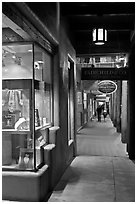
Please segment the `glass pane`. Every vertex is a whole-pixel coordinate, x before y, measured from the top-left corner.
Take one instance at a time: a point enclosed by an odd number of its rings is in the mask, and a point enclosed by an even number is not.
[[[30,129],[30,90],[25,88],[24,89],[24,83],[21,82],[22,80],[19,81],[13,80],[5,80],[7,81],[3,81],[2,100],[2,129],[3,127],[2,136],[2,165],[13,169],[30,170],[34,168],[33,163],[34,165],[33,158],[33,144],[32,146],[33,140],[32,135]],[[15,82],[17,87],[20,89],[16,88],[12,88],[15,87]],[[19,86],[18,82],[21,84]],[[27,84],[27,80],[26,82],[25,84]],[[10,87],[7,86],[10,85]]]
[[[2,46],[2,79],[32,79],[33,75],[32,64],[32,44],[22,45],[17,44],[19,45],[10,45]]]
[[[29,100],[29,90],[27,89],[7,89],[7,88],[2,90],[2,114],[3,118],[2,123],[2,128],[5,129],[11,129],[20,131],[21,130],[28,130],[30,129],[29,124],[30,119],[29,116],[30,116],[29,111],[29,105],[30,107]]]
[[[40,124],[36,124],[40,126],[45,126],[52,122],[51,119],[51,92],[52,87],[51,68],[52,67],[51,62],[51,56],[38,47],[36,45],[34,48],[34,63],[37,63],[38,67],[37,69],[35,66],[35,64],[34,64],[35,80],[38,80],[39,82],[38,88],[35,89],[35,109],[37,109],[39,116]]]
[[[34,71],[35,75],[34,73],[35,77],[35,81],[36,80],[42,81],[42,76],[44,63],[43,56],[43,50],[38,47],[39,46],[34,45]]]
[[[96,29],[94,29],[93,32],[93,41],[96,41]]]
[[[44,64],[43,71],[43,79],[45,83],[46,81],[46,84],[52,84],[52,77],[51,73],[52,69],[52,60],[51,56],[46,53],[43,53]]]
[[[2,46],[2,163],[3,167],[9,168],[11,169],[30,170],[34,169],[34,150],[32,129],[31,126],[32,122],[30,116],[31,115],[30,111],[30,107],[32,107],[31,101],[32,95],[31,97],[32,81],[33,76],[32,57],[32,45],[28,44],[24,45],[24,44],[10,44]]]
[[[107,31],[105,29],[105,41],[107,41]]]
[[[77,131],[79,127],[80,128],[82,125],[82,113],[83,109],[82,98],[82,92],[78,91],[77,92]]]
[[[103,29],[98,29],[98,40],[103,40]]]
[[[48,129],[46,129],[47,123],[46,115],[46,111],[48,111],[49,107],[45,105],[45,86],[44,82],[37,82],[39,83],[35,85],[36,89],[35,87],[35,128],[36,152],[36,167],[38,167],[43,161],[43,156],[42,158],[43,150],[43,146],[48,143]],[[37,83],[36,81],[35,83]]]
[[[122,68],[128,66],[128,57],[124,52],[121,56],[121,54],[112,54],[111,56],[107,55],[101,56],[94,56],[89,60],[88,67],[92,67],[93,64],[95,68]],[[84,63],[86,58],[82,57],[81,57],[79,61],[80,61],[81,65],[80,65],[83,69],[83,67],[87,67],[87,64]],[[76,65],[79,66],[79,64]]]
[[[48,131],[47,127],[51,124],[51,85],[52,82],[51,77],[51,57],[42,49],[37,46],[34,46],[34,66],[35,86],[35,132],[36,156],[36,167],[40,167],[39,166],[43,161],[43,146],[48,143]]]
[[[35,127],[42,127],[43,125],[43,114],[44,116],[43,111],[43,102],[44,88],[44,84],[41,82],[39,82],[39,86],[36,90],[35,88]]]

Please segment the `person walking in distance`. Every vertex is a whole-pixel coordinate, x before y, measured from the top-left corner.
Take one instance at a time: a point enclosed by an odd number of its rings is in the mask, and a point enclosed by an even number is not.
[[[98,106],[97,109],[98,122],[101,122],[101,114],[102,110],[101,106]]]
[[[107,112],[104,108],[103,114],[104,118],[104,123],[105,121],[106,116],[107,118]]]

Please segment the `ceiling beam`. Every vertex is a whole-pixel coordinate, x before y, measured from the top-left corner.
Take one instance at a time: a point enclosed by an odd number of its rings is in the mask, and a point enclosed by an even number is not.
[[[101,16],[103,17],[85,17],[73,18],[73,17],[68,19],[69,24],[71,29],[74,30],[83,30],[92,29],[98,27],[102,27],[102,26],[109,30],[134,30],[135,25],[134,24],[134,20],[135,20],[134,16],[129,16],[119,17],[115,16],[107,17]]]
[[[103,54],[101,55],[105,54],[116,53],[114,54],[119,53],[127,53],[129,52],[130,44],[126,45],[122,44],[124,45],[120,44],[118,47],[118,45],[112,46],[113,45],[109,46],[90,46],[92,45],[86,46],[77,46],[75,47],[77,55],[77,56],[80,55],[84,55],[82,54],[89,55],[98,55],[99,53],[99,55]]]

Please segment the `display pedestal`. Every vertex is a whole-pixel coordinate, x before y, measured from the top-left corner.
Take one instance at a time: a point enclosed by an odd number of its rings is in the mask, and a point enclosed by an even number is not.
[[[5,200],[17,201],[32,202],[38,202],[43,201],[48,192],[49,188],[48,183],[49,169],[47,165],[44,165],[43,167],[36,172],[32,172],[26,171],[22,172],[4,171],[2,173],[2,199]]]

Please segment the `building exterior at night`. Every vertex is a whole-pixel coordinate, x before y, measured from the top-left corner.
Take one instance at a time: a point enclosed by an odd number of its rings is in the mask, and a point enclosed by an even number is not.
[[[2,174],[2,192],[3,200],[32,201],[43,201],[52,191],[68,166],[77,155],[77,145],[76,134],[87,122],[95,117],[97,106],[101,104],[108,110],[111,119],[118,132],[121,132],[121,141],[127,145],[127,153],[132,161],[135,159],[135,62],[134,56],[135,52],[135,37],[134,28],[127,28],[130,33],[130,38],[127,38],[127,48],[120,46],[121,50],[116,50],[112,45],[112,50],[108,52],[100,51],[93,47],[91,53],[84,50],[82,54],[82,43],[78,45],[72,33],[75,25],[66,20],[65,11],[68,4],[56,2],[25,2],[3,2],[2,5],[2,165],[3,169]],[[116,84],[116,89],[110,94],[108,90],[104,93],[99,92],[99,84],[102,80],[107,82],[107,89],[113,86],[112,81]],[[134,13],[129,10],[129,15],[134,25]],[[133,2],[131,8],[135,8]],[[96,70],[96,72],[88,70]],[[123,57],[125,59],[119,60]]]

